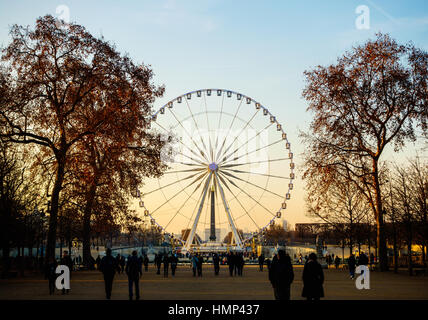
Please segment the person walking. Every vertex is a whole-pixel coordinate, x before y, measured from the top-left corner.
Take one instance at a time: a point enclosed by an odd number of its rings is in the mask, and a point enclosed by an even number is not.
[[[156,275],[157,274],[159,275],[160,274],[160,270],[162,262],[162,256],[161,254],[157,254],[155,258],[155,262],[157,269]]]
[[[214,272],[217,277],[219,274],[220,265],[220,261],[219,257],[217,253],[215,253],[213,254],[213,258]]]
[[[175,276],[175,272],[177,267],[178,261],[177,254],[173,254],[170,259],[171,267],[172,276]]]
[[[148,270],[149,260],[147,254],[144,254],[143,262],[146,273]]]
[[[121,266],[120,268],[121,262],[121,255],[119,254],[117,254],[116,259],[116,266],[118,274],[122,273],[121,272]]]
[[[234,266],[235,259],[234,258],[234,253],[232,252],[230,252],[227,257],[227,263],[229,267],[229,270],[230,276],[233,276]]]
[[[271,267],[269,271],[269,279],[272,285],[274,291],[274,295],[276,300],[290,300],[290,291],[291,285],[294,279],[294,274],[291,262],[291,258],[286,254],[284,250],[279,250],[277,254],[277,259],[271,263]]]
[[[133,251],[132,252],[132,256],[128,257],[128,259],[125,270],[128,277],[129,293],[129,300],[133,300],[133,285],[135,285],[136,300],[139,300],[140,296],[139,287],[139,279],[142,274],[142,267],[137,256],[137,251],[135,250]]]
[[[54,294],[55,290],[55,281],[57,277],[56,270],[56,269],[58,265],[57,261],[52,257],[51,257],[46,265],[45,270],[45,279],[49,280],[48,281],[49,289],[49,294],[52,295]]]
[[[163,258],[164,272],[164,276],[165,278],[168,277],[169,262],[170,262],[168,254],[164,254]]]
[[[237,257],[238,272],[238,276],[242,276],[243,272],[243,268],[245,263],[245,261],[242,253],[240,253]]]
[[[261,271],[263,271],[263,267],[265,260],[264,254],[262,253],[258,258],[259,267],[259,271],[263,272]]]
[[[105,286],[106,299],[110,299],[111,297],[113,280],[117,269],[117,261],[111,254],[112,251],[109,247],[106,251],[106,256],[102,258],[100,262],[99,269],[103,274],[104,278]]]
[[[196,255],[192,255],[191,259],[192,265],[193,277],[197,276],[196,275],[196,273],[198,266],[198,257]]]
[[[69,268],[70,280],[71,278],[73,267],[73,262],[70,256],[69,255],[67,250],[65,250],[60,262],[61,265],[65,265]],[[69,294],[70,290],[71,289],[67,289],[63,288],[62,291],[63,296],[65,293]]]
[[[335,268],[338,269],[340,262],[340,258],[336,255],[334,262],[335,264]]]
[[[351,280],[352,279],[354,279],[355,275],[356,261],[355,256],[352,254],[351,254],[348,259],[348,266]]]
[[[124,272],[126,261],[125,262],[125,257],[123,256],[121,256],[120,263],[121,271],[122,275]]]
[[[322,297],[324,297],[324,292],[323,288],[324,276],[323,271],[321,265],[317,261],[317,257],[315,253],[311,253],[308,258],[308,260],[305,264],[303,272],[303,288],[302,297],[306,297],[308,301],[309,300],[318,300]]]
[[[197,267],[198,277],[202,277],[202,265],[204,261],[204,260],[202,255],[198,255],[198,260]]]

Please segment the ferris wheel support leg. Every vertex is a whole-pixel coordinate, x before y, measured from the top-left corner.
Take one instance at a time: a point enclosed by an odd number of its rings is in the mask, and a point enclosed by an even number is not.
[[[196,230],[199,220],[202,211],[206,196],[208,191],[212,176],[212,172],[211,172],[205,184],[203,194],[200,205],[199,206],[198,211],[191,230],[185,244],[184,249],[185,252],[189,251],[193,242],[195,235]]]
[[[237,247],[242,250],[243,246],[242,242],[232,218],[229,208],[226,201],[223,189],[218,178],[217,173],[215,173],[216,177],[216,182],[219,188],[223,204],[225,208],[227,215],[228,221],[232,231],[232,241],[234,238]]]

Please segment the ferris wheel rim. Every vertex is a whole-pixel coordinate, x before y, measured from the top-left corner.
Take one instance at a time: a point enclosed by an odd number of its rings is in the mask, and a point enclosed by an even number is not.
[[[263,114],[269,116],[271,120],[271,124],[273,123],[277,124],[278,131],[282,131],[282,136],[286,143],[290,156],[287,158],[283,158],[283,160],[291,160],[290,165],[290,178],[283,177],[289,180],[288,190],[279,209],[276,211],[279,213],[287,208],[284,206],[289,198],[290,192],[293,188],[292,183],[295,178],[294,171],[293,153],[291,151],[290,143],[282,125],[279,122],[275,116],[264,106],[259,102],[249,96],[233,90],[228,89],[210,88],[205,89],[202,89],[190,91],[171,99],[160,108],[151,116],[151,120],[156,122],[157,117],[165,111],[165,107],[171,109],[175,102],[180,103],[185,99],[190,100],[195,93],[198,97],[202,97],[202,92],[207,93],[204,97],[209,96],[214,93],[214,95],[225,97],[224,92],[229,98],[235,95],[239,97],[238,100],[246,101],[246,104],[254,103],[257,109],[263,110]],[[242,239],[242,243],[246,243],[258,235],[264,233],[267,228],[278,218],[274,213],[273,217],[264,227],[253,233],[248,237]],[[157,222],[149,211],[148,217],[166,234],[171,234]],[[209,112],[206,110],[199,113],[203,114]],[[183,244],[185,243],[180,239],[178,239]],[[144,206],[145,211],[149,210]],[[140,194],[140,202],[142,198]],[[245,216],[243,214],[239,217]],[[254,208],[255,204],[252,208]]]

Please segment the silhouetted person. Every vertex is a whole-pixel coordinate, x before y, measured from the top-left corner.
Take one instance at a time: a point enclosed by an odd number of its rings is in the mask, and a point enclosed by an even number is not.
[[[242,276],[244,264],[245,262],[243,256],[243,254],[241,253],[239,254],[238,254],[236,258],[237,262],[237,268],[238,276]]]
[[[235,259],[234,258],[234,253],[232,252],[230,252],[227,257],[227,262],[229,269],[230,276],[233,276],[234,266]]]
[[[336,270],[337,269],[338,269],[340,263],[340,259],[337,255],[334,260]]]
[[[129,291],[129,299],[132,300],[133,296],[133,285],[135,285],[136,299],[137,300],[139,300],[140,296],[139,287],[139,279],[142,274],[142,267],[139,260],[137,256],[137,251],[135,250],[133,251],[132,252],[132,256],[128,257],[128,260],[126,266],[126,273],[128,277]]]
[[[261,254],[258,258],[259,267],[259,271],[263,271],[263,267],[265,260],[265,258],[263,254]]]
[[[148,267],[149,261],[148,257],[145,253],[143,260],[144,267],[146,272],[148,271]]]
[[[71,276],[73,268],[73,262],[71,258],[68,254],[68,252],[69,251],[65,250],[63,256],[60,261],[61,266],[62,265],[66,265],[69,269],[70,274],[70,278],[71,280]],[[62,290],[62,294],[66,294],[65,293],[69,294],[70,289],[65,289],[64,287]]]
[[[171,270],[172,276],[175,276],[175,272],[177,267],[178,261],[177,255],[175,254],[173,254],[170,259],[171,266]]]
[[[322,297],[324,297],[324,292],[323,288],[324,276],[323,271],[321,265],[317,261],[317,257],[315,253],[311,253],[308,258],[308,260],[305,264],[303,272],[303,289],[302,296],[307,298],[307,300],[318,300]]]
[[[100,270],[100,265],[101,259],[99,255],[98,255],[96,260],[97,270]]]
[[[219,275],[220,263],[220,259],[217,253],[214,253],[213,256],[213,258],[214,272],[216,276]]]
[[[119,254],[117,254],[116,259],[116,266],[118,274],[120,274],[122,270],[121,269],[121,255]]]
[[[164,273],[164,277],[168,277],[168,273],[169,265],[170,262],[168,254],[165,254],[163,257]]]
[[[197,267],[198,277],[202,277],[202,265],[204,261],[203,257],[201,256],[203,255],[198,255],[198,260]]]
[[[105,287],[106,298],[109,299],[111,298],[112,288],[113,281],[115,273],[117,269],[117,261],[111,254],[111,250],[109,247],[106,251],[106,256],[102,258],[100,262],[99,269],[103,274],[104,277]]]
[[[269,258],[265,260],[266,262],[266,263],[268,270],[270,269],[271,265],[271,261]]]
[[[157,254],[155,257],[155,262],[157,269],[157,270],[156,274],[160,274],[160,270],[162,262],[162,256],[161,254]]]
[[[356,261],[355,256],[352,254],[351,254],[348,259],[348,266],[351,279],[354,279],[355,275]]]
[[[366,255],[363,253],[361,253],[359,257],[358,264],[361,265],[368,265],[369,263],[369,261],[367,255]]]
[[[284,250],[279,250],[277,255],[277,259],[273,261],[269,270],[269,279],[271,283],[274,290],[274,295],[276,300],[290,300],[290,290],[291,284],[294,279],[294,274],[291,262],[291,258],[286,254]]]
[[[125,265],[126,264],[125,257],[123,256],[121,256],[120,263],[121,270],[122,274],[124,273]]]
[[[56,270],[56,269],[58,265],[55,259],[51,257],[45,267],[45,279],[48,279],[49,290],[49,294],[52,295],[54,294],[55,290],[55,281],[57,277]]]
[[[191,259],[192,265],[193,277],[197,276],[196,275],[196,272],[198,268],[198,257],[195,255],[193,255]]]

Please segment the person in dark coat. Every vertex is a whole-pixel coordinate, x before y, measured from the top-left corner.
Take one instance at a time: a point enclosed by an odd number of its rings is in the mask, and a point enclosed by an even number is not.
[[[124,272],[126,261],[125,262],[125,257],[123,256],[121,256],[120,263],[121,271],[122,275]]]
[[[198,255],[198,260],[197,267],[198,277],[202,277],[202,265],[204,261],[202,255]]]
[[[148,271],[149,260],[147,255],[145,253],[143,260],[144,267],[146,272]]]
[[[133,296],[133,285],[135,285],[136,296],[136,300],[139,300],[140,296],[139,287],[139,279],[142,274],[142,266],[137,256],[137,252],[135,249],[132,253],[132,256],[128,257],[128,259],[125,270],[128,277],[129,291],[129,299],[132,300]]]
[[[361,265],[366,265],[366,267],[369,263],[369,261],[367,255],[366,255],[363,253],[361,253],[359,257],[358,264]]]
[[[324,297],[324,292],[323,288],[324,276],[323,271],[321,265],[317,261],[317,257],[315,253],[311,253],[308,258],[308,260],[305,264],[303,272],[303,288],[302,297],[306,297],[308,301],[309,300],[318,300],[322,297]]]
[[[173,254],[170,259],[171,266],[171,270],[172,276],[175,276],[175,272],[177,267],[178,261],[177,255],[175,254]]]
[[[214,253],[213,256],[213,258],[214,272],[216,276],[219,275],[220,263],[220,259],[217,253]]]
[[[243,272],[243,269],[245,262],[244,258],[242,253],[240,253],[237,257],[238,274],[238,276],[242,276]]]
[[[112,298],[111,297],[113,280],[117,269],[117,261],[111,254],[111,250],[109,247],[106,251],[106,256],[101,259],[99,266],[99,270],[103,273],[105,285],[105,289],[106,297],[108,299]]]
[[[356,261],[355,256],[352,254],[351,254],[348,259],[348,266],[350,274],[351,279],[354,279],[355,275]]]
[[[232,252],[230,252],[227,257],[227,263],[229,267],[229,270],[230,276],[233,276],[234,266],[235,259],[234,257],[234,253]]]
[[[121,272],[121,255],[119,254],[117,254],[116,259],[116,266],[118,274],[122,273]]]
[[[340,262],[340,258],[337,256],[336,256],[334,261],[335,265],[335,268],[338,269]]]
[[[259,267],[259,271],[263,271],[263,267],[265,260],[264,254],[262,253],[258,258]]]
[[[163,262],[162,260],[164,267],[164,277],[168,277],[168,271],[169,267],[170,259],[168,255],[169,254],[164,254],[163,258]]]
[[[157,254],[155,257],[155,264],[157,268],[157,270],[156,274],[160,274],[160,270],[162,262],[162,256],[161,254]]]
[[[56,270],[56,269],[58,265],[57,261],[53,258],[51,257],[46,265],[45,270],[45,279],[48,279],[49,289],[49,294],[52,295],[54,294],[55,290],[55,282],[57,277]]]
[[[276,300],[290,300],[290,290],[291,284],[294,279],[294,274],[291,262],[291,258],[286,254],[284,250],[279,250],[277,255],[277,259],[273,261],[269,270],[269,279],[271,283],[274,290],[274,295]]]
[[[73,269],[73,262],[70,256],[69,255],[67,250],[65,250],[63,256],[60,261],[61,266],[62,265],[66,265],[69,269],[70,273],[70,280],[71,278],[71,277]],[[63,288],[62,290],[62,294],[66,294],[65,293],[69,294],[70,290],[71,289],[67,289]]]

